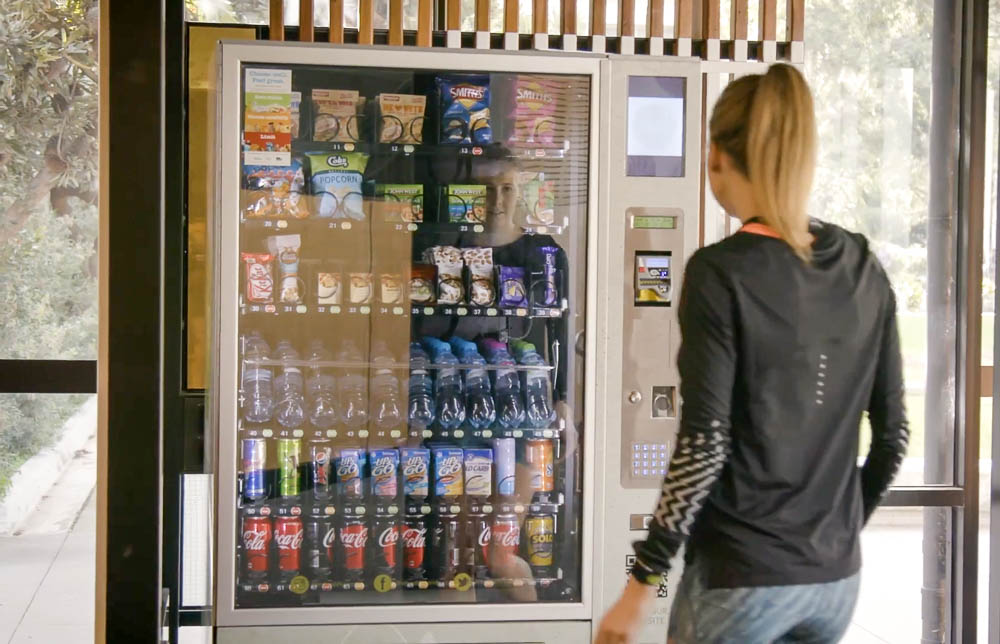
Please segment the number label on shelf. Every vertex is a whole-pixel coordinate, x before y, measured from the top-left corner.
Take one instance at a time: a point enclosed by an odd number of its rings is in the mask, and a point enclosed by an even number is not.
[[[261,433],[263,437],[267,438],[271,438],[273,435],[273,431],[269,429],[263,429]]]

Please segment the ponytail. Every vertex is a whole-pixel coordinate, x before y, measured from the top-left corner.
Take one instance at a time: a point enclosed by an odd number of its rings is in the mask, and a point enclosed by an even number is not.
[[[747,176],[760,211],[759,216],[807,263],[811,258],[811,239],[806,208],[815,168],[816,133],[812,95],[802,75],[792,65],[776,64],[771,66],[766,74],[745,76],[732,82],[721,95],[713,111],[710,126],[710,139],[731,157],[739,170]]]

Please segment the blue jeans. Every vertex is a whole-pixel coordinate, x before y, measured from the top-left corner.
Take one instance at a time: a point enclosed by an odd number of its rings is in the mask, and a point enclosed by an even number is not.
[[[705,586],[703,570],[696,560],[685,568],[672,609],[669,624],[669,644],[754,644],[787,643],[830,644],[839,642],[847,630],[854,612],[860,585],[860,573],[836,582],[822,584],[737,588],[708,590]]]

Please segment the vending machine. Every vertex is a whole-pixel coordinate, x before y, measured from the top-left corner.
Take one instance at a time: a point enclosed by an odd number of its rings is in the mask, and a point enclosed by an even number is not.
[[[511,53],[267,44],[223,43],[220,58],[218,197],[213,224],[213,365],[209,412],[216,455],[214,590],[218,641],[262,642],[292,635],[343,642],[586,642],[605,607],[625,584],[629,543],[646,525],[676,425],[676,301],[683,262],[697,240],[701,91],[697,61],[579,54]]]

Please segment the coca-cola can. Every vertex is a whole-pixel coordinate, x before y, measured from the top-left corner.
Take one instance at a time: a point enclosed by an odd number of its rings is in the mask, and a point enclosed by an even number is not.
[[[425,560],[427,537],[427,519],[422,515],[412,515],[405,518],[402,536],[404,568],[403,572],[405,581],[421,581],[426,579]]]
[[[334,560],[334,549],[336,537],[336,528],[330,519],[312,517],[305,520],[305,542],[307,567],[317,579],[326,579],[332,575]]]
[[[436,580],[445,583],[452,581],[455,575],[462,571],[462,544],[461,524],[459,518],[455,515],[441,515],[436,522],[432,533],[431,546],[433,561],[433,575]]]
[[[247,581],[260,581],[266,579],[270,569],[269,560],[269,548],[271,540],[271,523],[268,517],[248,516],[243,518],[242,527],[242,540],[245,565],[245,573]]]
[[[398,579],[398,568],[397,564],[399,560],[398,554],[400,533],[400,527],[397,519],[389,517],[387,518],[376,518],[373,522],[373,536],[376,540],[373,549],[373,576],[387,574],[393,579]]]
[[[309,473],[310,485],[313,498],[318,501],[330,501],[333,495],[332,476],[332,450],[329,441],[319,441],[310,443],[309,448],[310,456]]]
[[[342,575],[345,581],[359,581],[363,579],[365,568],[365,555],[368,536],[368,527],[364,518],[345,518],[340,530],[339,541],[341,548],[341,552],[338,558],[342,568]]]
[[[497,516],[491,529],[491,535],[489,555],[491,563],[497,564],[516,554],[520,543],[520,527],[517,516],[512,514]]]
[[[274,539],[278,549],[278,573],[284,581],[299,574],[301,567],[301,553],[304,535],[303,521],[298,517],[292,516],[284,516],[275,518],[274,527]]]

